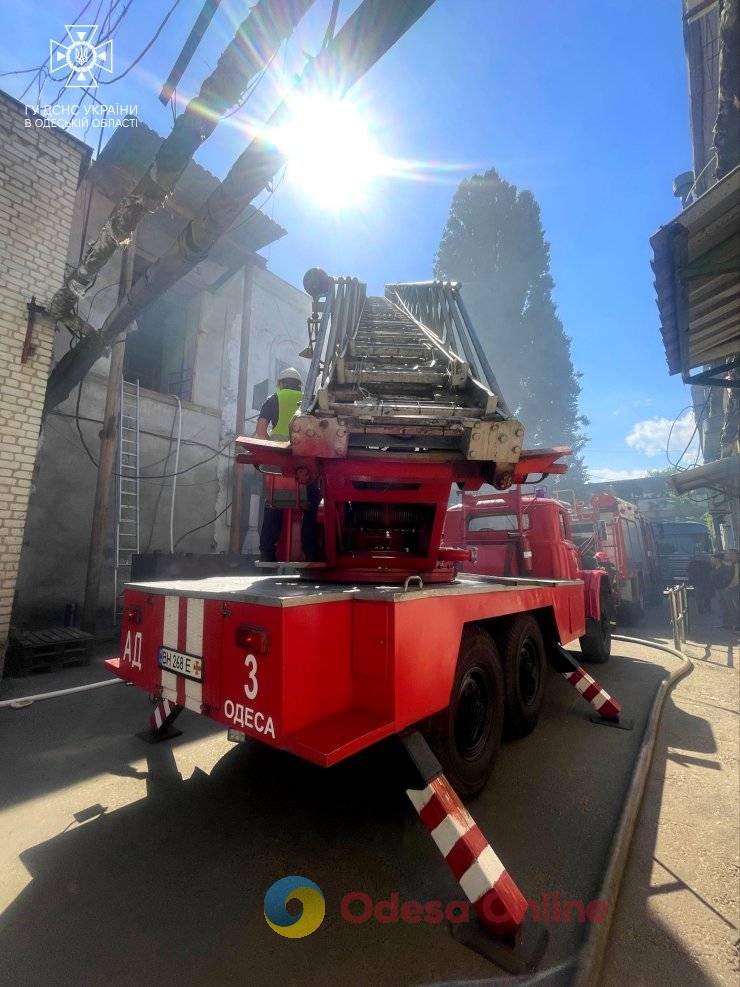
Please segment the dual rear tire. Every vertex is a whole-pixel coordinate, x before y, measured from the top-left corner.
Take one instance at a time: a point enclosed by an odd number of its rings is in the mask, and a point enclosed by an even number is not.
[[[449,706],[434,717],[424,732],[430,745],[439,759],[449,781],[463,798],[473,797],[484,787],[491,773],[504,733],[509,737],[521,737],[532,731],[538,719],[545,687],[546,659],[542,635],[537,621],[532,617],[522,615],[499,625],[495,638],[479,624],[464,628]]]

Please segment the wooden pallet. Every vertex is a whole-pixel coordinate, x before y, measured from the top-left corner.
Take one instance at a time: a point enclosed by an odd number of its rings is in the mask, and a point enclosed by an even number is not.
[[[25,631],[11,630],[8,657],[10,674],[21,676],[33,671],[53,669],[69,664],[89,664],[94,636],[77,628],[67,627],[55,627],[36,631]]]

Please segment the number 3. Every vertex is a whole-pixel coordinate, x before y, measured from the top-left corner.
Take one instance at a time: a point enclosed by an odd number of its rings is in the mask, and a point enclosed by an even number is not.
[[[258,693],[258,683],[256,675],[257,669],[257,660],[253,654],[247,654],[244,664],[248,671],[248,684],[243,685],[246,697],[250,700],[254,700]]]

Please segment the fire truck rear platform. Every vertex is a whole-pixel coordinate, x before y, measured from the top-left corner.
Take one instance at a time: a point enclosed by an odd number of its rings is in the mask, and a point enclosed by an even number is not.
[[[111,672],[149,692],[154,698],[184,707],[320,765],[330,766],[377,741],[436,714],[449,705],[465,629],[477,626],[504,633],[507,618],[534,613],[545,639],[567,643],[585,632],[583,584],[578,580],[460,578],[453,583],[420,587],[412,580],[408,587],[317,584],[286,576],[243,576],[129,585],[127,592],[120,656],[106,662]]]

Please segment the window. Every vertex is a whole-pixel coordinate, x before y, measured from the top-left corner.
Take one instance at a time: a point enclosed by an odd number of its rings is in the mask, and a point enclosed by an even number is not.
[[[510,531],[514,532],[519,530],[517,515],[510,513],[500,514],[477,515],[470,518],[467,527],[469,532],[483,532],[494,531],[503,532]],[[530,517],[526,514],[522,514],[523,530],[529,529],[530,525]]]
[[[174,394],[187,401],[192,400],[196,337],[192,308],[185,299],[177,295],[175,290],[175,298],[168,296],[146,309],[137,317],[138,330],[128,334],[124,362],[124,376],[127,380],[138,381],[141,387],[166,394]],[[140,266],[140,260],[138,256],[136,266]]]
[[[572,525],[572,530],[574,534],[589,536],[593,536],[595,532],[595,526],[593,522],[574,522]]]

